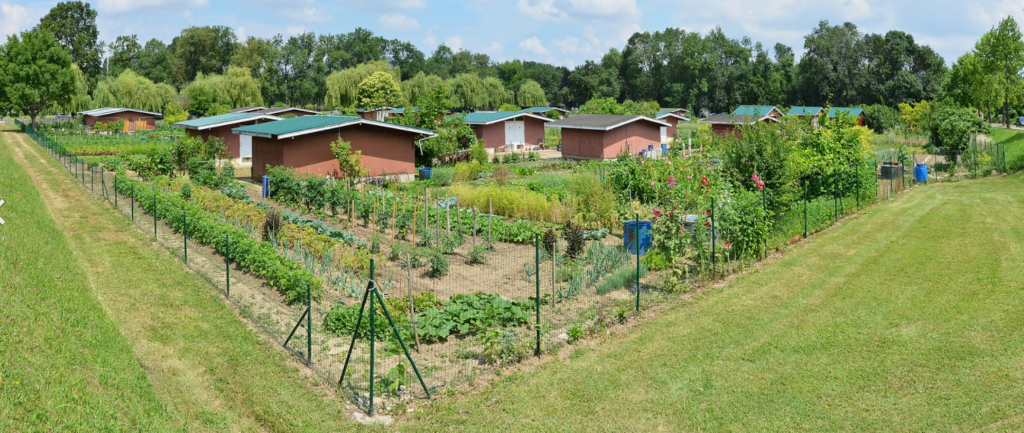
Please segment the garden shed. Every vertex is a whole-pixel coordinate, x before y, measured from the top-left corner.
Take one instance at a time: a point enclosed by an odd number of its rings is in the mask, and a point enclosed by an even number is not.
[[[303,173],[338,176],[339,165],[331,149],[331,144],[340,138],[350,142],[353,151],[360,151],[362,164],[367,170],[369,176],[395,175],[404,180],[413,180],[415,171],[415,154],[418,140],[435,136],[432,131],[413,127],[365,119],[354,116],[304,116],[236,128],[232,129],[234,133],[251,137],[253,149],[252,171],[254,179],[264,175],[268,165],[292,167]]]
[[[672,142],[678,130],[678,124],[680,121],[685,122],[691,120],[682,115],[677,111],[664,111],[657,114],[656,119],[668,123],[670,126],[660,128],[661,142],[666,144]]]
[[[619,153],[626,152],[636,155],[652,146],[660,149],[661,128],[671,126],[666,122],[638,115],[612,115],[581,114],[549,123],[546,127],[562,129],[562,155],[567,158],[584,159],[614,159]]]
[[[240,107],[229,110],[229,113],[251,113],[260,111],[267,110],[267,107],[257,106],[251,107]]]
[[[546,106],[540,106],[536,107],[531,107],[521,110],[522,112],[536,114],[544,115],[550,111],[554,110],[554,111],[558,112],[561,117],[566,117],[572,114],[571,111],[563,108]]]
[[[750,116],[779,118],[783,117],[783,113],[775,106],[759,105],[739,105],[731,114],[735,116]]]
[[[280,117],[295,117],[319,115],[319,112],[295,107],[277,107],[256,111],[263,114],[273,115]]]
[[[753,125],[759,122],[766,122],[777,123],[780,121],[774,117],[765,115],[763,116],[743,115],[721,114],[717,114],[701,120],[697,123],[709,125],[713,133],[721,136],[734,135],[740,135],[736,128],[741,125]]]
[[[391,117],[391,111],[396,109],[395,107],[391,107],[383,106],[384,107],[364,108],[356,109],[356,114],[360,117],[371,120],[383,121],[386,117]]]
[[[509,151],[519,151],[529,149],[542,143],[545,136],[543,124],[554,121],[544,116],[523,112],[477,112],[465,114],[464,118],[466,124],[470,126],[478,139],[483,140],[488,149],[496,149],[503,148]]]
[[[794,116],[803,119],[808,119],[813,126],[818,126],[818,118],[822,115],[824,111],[822,107],[810,106],[794,106],[785,114],[788,116]]]
[[[862,108],[852,107],[831,107],[828,113],[828,117],[831,119],[835,119],[838,113],[844,113],[845,115],[852,116],[856,119],[856,124],[859,126],[864,126],[865,122],[864,117],[864,111]]]
[[[243,163],[252,161],[252,136],[234,134],[231,129],[235,128],[280,120],[283,118],[259,113],[228,113],[222,115],[199,118],[176,123],[173,125],[185,129],[188,136],[199,138],[205,141],[211,137],[220,137],[227,146],[229,155]]]
[[[79,112],[83,117],[83,123],[86,129],[92,129],[97,122],[104,123],[114,122],[120,120],[124,120],[125,124],[123,132],[132,132],[139,129],[156,130],[156,121],[163,118],[163,114],[128,108],[110,108],[108,107]]]

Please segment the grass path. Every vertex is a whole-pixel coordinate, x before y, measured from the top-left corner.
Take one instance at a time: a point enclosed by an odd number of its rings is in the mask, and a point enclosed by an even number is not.
[[[1024,184],[1020,175],[918,188],[899,200],[879,206],[791,250],[781,261],[740,277],[688,307],[677,309],[592,349],[583,349],[528,376],[513,374],[479,394],[443,400],[403,426],[411,430],[598,431],[942,431],[955,430],[1024,431],[1024,263]]]
[[[310,384],[315,382],[294,360],[252,332],[203,280],[186,269],[163,250],[157,248],[120,215],[88,193],[53,160],[22,134],[5,130],[0,158],[14,161],[26,170],[28,183],[36,186],[57,225],[65,234],[71,262],[77,262],[78,273],[67,276],[89,287],[118,332],[125,337],[138,364],[152,385],[151,391],[166,410],[166,425],[189,431],[336,431],[351,426],[338,398]],[[124,404],[134,403],[135,398],[111,396],[107,399]],[[131,369],[109,372],[114,376],[131,375]],[[45,256],[27,255],[24,260],[45,260]],[[105,317],[93,311],[100,323]],[[98,331],[109,337],[111,330]]]

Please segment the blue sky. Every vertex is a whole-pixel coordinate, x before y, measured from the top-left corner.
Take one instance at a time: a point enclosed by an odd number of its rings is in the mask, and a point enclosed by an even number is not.
[[[221,0],[99,0],[90,2],[99,13],[98,22],[101,40],[112,41],[119,35],[136,33],[142,42],[154,37],[169,42],[181,29],[190,25],[230,25],[239,36],[293,35],[304,31],[339,34],[361,26],[385,37],[411,41],[428,55],[440,44],[490,54],[493,60],[520,59],[542,61],[571,67],[589,59],[597,59],[611,47],[621,48],[633,31],[653,31],[673,27],[704,33],[718,25],[732,38],[747,36],[769,47],[780,41],[802,53],[803,37],[823,18],[833,23],[854,22],[862,32],[883,33],[892,29],[905,30],[940,53],[950,63],[970,49],[981,35],[1008,14],[1024,20],[1024,0],[784,0],[762,1],[736,0],[275,0],[226,1]],[[56,1],[0,0],[0,34],[5,35],[32,27]]]

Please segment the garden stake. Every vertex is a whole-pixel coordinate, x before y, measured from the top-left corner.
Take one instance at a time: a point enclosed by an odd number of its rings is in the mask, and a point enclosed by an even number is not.
[[[639,216],[636,212],[634,223],[635,223],[633,235],[636,253],[636,312],[639,312],[640,300],[640,266],[639,221]]]
[[[230,298],[230,243],[229,234],[226,234],[225,237],[226,246],[225,253],[225,259],[226,281],[226,294],[227,298]]]
[[[451,231],[450,210],[451,209],[450,205],[446,202],[445,206],[446,214],[446,233],[449,237],[451,235]]]
[[[541,336],[540,321],[540,287],[539,264],[540,237],[539,233],[535,233],[535,281],[536,285],[535,300],[535,305],[536,321],[535,325],[536,331],[536,339],[535,356],[540,357],[540,340]]]
[[[436,221],[436,236],[435,243],[438,248],[439,248],[441,244],[440,229],[440,209],[438,208],[435,213]]]
[[[188,264],[187,249],[187,211],[183,211],[183,234],[184,256],[184,260],[186,265]]]
[[[406,252],[406,264],[408,284],[409,310],[409,315],[413,331],[416,344],[415,350],[419,352],[420,341],[419,343],[417,324],[418,322],[415,318],[414,298],[413,295],[411,255]]]
[[[493,199],[489,198],[489,203],[488,226],[488,231],[487,240],[489,246],[491,243],[491,229],[492,225],[493,209],[492,200]]]
[[[474,248],[476,246],[477,232],[477,209],[474,205],[473,210],[473,244]]]

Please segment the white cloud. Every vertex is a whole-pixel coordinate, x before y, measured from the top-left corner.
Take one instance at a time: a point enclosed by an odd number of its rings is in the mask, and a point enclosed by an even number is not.
[[[866,0],[844,0],[842,8],[844,17],[850,20],[869,17],[871,14],[871,9]]]
[[[503,54],[504,47],[500,42],[494,41],[488,46],[483,49],[484,52],[490,55],[495,56],[499,56]]]
[[[427,0],[349,0],[347,2],[355,7],[363,10],[386,11],[392,11],[396,9],[422,9],[427,7]]]
[[[238,26],[234,28],[236,36],[239,41],[244,41],[246,40],[248,36],[246,30],[243,26]]]
[[[0,36],[4,37],[27,29],[31,26],[31,22],[28,18],[28,11],[22,6],[14,4],[4,4],[0,6]]]
[[[636,0],[568,0],[572,11],[578,15],[611,18],[618,20],[637,19],[642,14],[637,4]]]
[[[1021,10],[1024,9],[1024,0],[1003,0],[996,2],[980,2],[970,5],[969,9],[975,20],[987,27],[991,27],[996,25],[1003,19],[1011,15],[1020,18]]]
[[[566,14],[557,8],[554,4],[554,0],[518,0],[518,8],[519,12],[529,17],[541,20],[552,20],[557,21],[566,17]]]
[[[542,42],[536,37],[531,37],[520,42],[519,47],[522,51],[539,56],[546,56],[549,54],[549,50],[543,46]]]
[[[200,7],[208,5],[208,0],[100,0],[96,8],[101,12],[115,14],[123,14],[143,10],[148,10],[172,7],[179,9],[183,8],[187,10],[193,8]]]
[[[446,39],[444,44],[453,51],[458,51],[462,50],[464,41],[462,37],[457,34]]]
[[[417,30],[421,28],[420,24],[416,19],[403,14],[390,13],[383,15],[378,19],[378,23],[385,28],[393,30],[404,31]]]
[[[284,11],[284,16],[293,21],[310,23],[314,23],[330,21],[332,18],[329,12],[328,12],[322,8],[312,7],[306,7],[300,9],[286,8]]]
[[[302,25],[297,26],[287,26],[284,31],[285,35],[290,36],[296,36],[301,34],[306,33],[306,27]]]
[[[553,39],[552,41],[559,49],[562,53],[569,54],[576,54],[578,50],[580,39],[576,37],[572,36],[568,36],[563,39]]]

